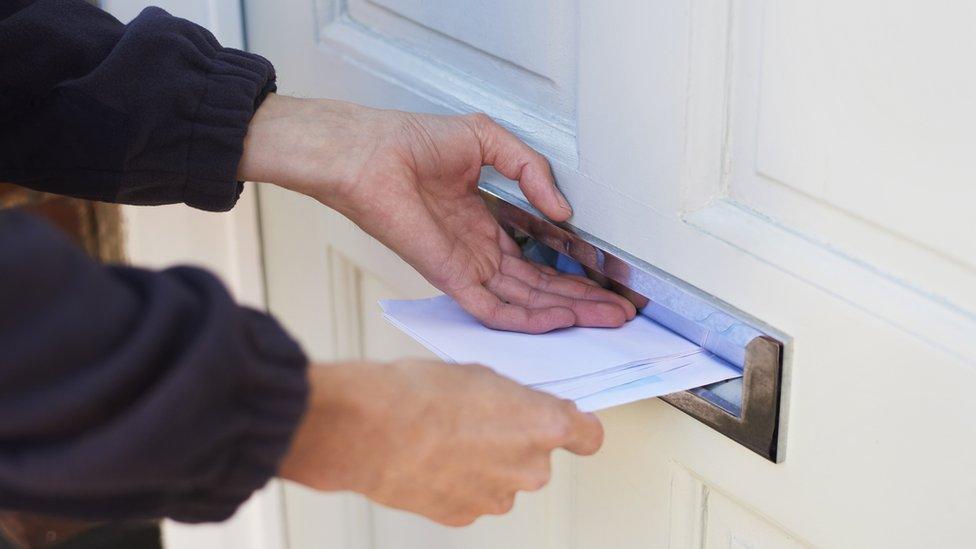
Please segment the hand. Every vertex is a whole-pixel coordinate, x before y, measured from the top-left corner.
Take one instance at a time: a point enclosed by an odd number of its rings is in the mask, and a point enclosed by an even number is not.
[[[530,203],[558,222],[572,215],[568,203],[556,188],[546,159],[484,115],[439,116],[370,109],[352,104],[322,100],[303,100],[271,95],[257,112],[249,129],[239,173],[242,179],[271,182],[307,194],[340,211],[411,264],[431,283],[454,298],[463,308],[491,328],[537,333],[570,326],[617,327],[637,313],[630,301],[584,278],[565,275],[524,260],[515,242],[496,223],[478,194],[477,187],[482,165],[492,165],[504,176],[517,180]]]
[[[309,408],[279,469],[282,477],[321,490],[353,490],[381,504],[417,513],[447,525],[464,526],[483,514],[503,514],[512,508],[518,490],[537,490],[549,482],[551,451],[560,447],[584,456],[596,452],[602,444],[603,429],[595,415],[580,413],[572,402],[527,389],[481,366],[415,360],[392,363],[340,363],[310,367],[312,394]]]

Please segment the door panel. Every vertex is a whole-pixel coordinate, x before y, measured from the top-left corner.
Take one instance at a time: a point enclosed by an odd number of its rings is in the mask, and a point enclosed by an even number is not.
[[[794,345],[786,358],[783,399],[785,462],[769,463],[660,401],[648,401],[601,412],[608,436],[601,454],[583,460],[559,454],[552,486],[520,499],[514,513],[459,530],[445,529],[415,517],[373,507],[341,519],[323,496],[287,500],[305,519],[288,521],[295,548],[329,546],[308,517],[326,514],[366,547],[791,547],[964,546],[976,485],[976,426],[968,387],[976,382],[976,281],[970,248],[953,230],[974,231],[966,210],[972,190],[959,185],[973,174],[960,155],[976,107],[951,93],[973,83],[960,60],[967,58],[966,9],[954,2],[819,3],[748,0],[707,2],[460,2],[284,0],[246,3],[249,45],[276,62],[282,93],[335,97],[384,107],[435,112],[486,111],[545,153],[575,210],[573,224],[693,284],[791,335]],[[421,351],[381,321],[375,299],[430,295],[432,289],[400,260],[333,212],[268,189],[262,196],[262,224],[274,238],[265,247],[270,304],[322,358],[336,357],[338,348],[380,360]],[[338,257],[358,275],[324,272],[319,279],[292,278],[304,265]],[[347,312],[314,326],[310,307],[332,308],[339,301]],[[313,236],[296,218],[316,224]]]
[[[756,513],[746,508],[732,498],[716,490],[686,469],[676,465],[672,467],[671,488],[671,502],[670,547],[701,547],[737,549],[757,548],[796,549],[807,546],[800,542],[795,537]]]
[[[792,1],[743,3],[732,9],[737,24],[731,47],[736,60],[731,83],[733,95],[730,132],[729,195],[736,200],[819,241],[865,261],[927,293],[945,298],[976,312],[976,244],[969,236],[976,227],[969,205],[976,201],[976,169],[969,160],[976,141],[971,129],[976,123],[971,97],[976,91],[976,71],[967,60],[976,54],[976,46],[962,38],[976,16],[976,8],[967,3],[937,2],[920,11],[916,2],[806,2]]]
[[[384,79],[395,79],[418,96],[430,99],[453,110],[480,111],[488,112],[536,135],[535,145],[568,159],[575,159],[576,55],[576,10],[565,5],[553,10],[550,3],[421,2],[353,0],[320,0],[315,7],[316,36],[320,44]],[[499,10],[511,15],[501,18],[488,16]]]
[[[568,124],[574,119],[575,103],[574,91],[576,34],[574,10],[553,9],[553,2],[508,2],[503,5],[490,2],[469,2],[460,10],[454,2],[442,0],[435,2],[388,0],[352,0],[347,7],[345,20],[336,24],[359,24],[365,31],[375,33],[396,42],[398,46],[424,57],[431,64],[442,64],[514,101],[524,103],[530,108],[547,114],[546,118]],[[508,13],[504,18],[492,17],[501,8]],[[506,86],[496,86],[502,80]]]
[[[754,170],[745,170],[732,184],[735,194],[763,193],[762,185],[779,183],[971,266],[976,266],[976,245],[963,228],[973,228],[970,205],[976,200],[976,169],[971,161],[976,139],[971,131],[976,122],[971,100],[976,92],[976,70],[970,62],[976,52],[976,45],[966,38],[976,16],[976,6],[963,2],[934,2],[921,11],[912,1],[832,2],[789,0],[742,6],[742,18],[762,18],[760,65],[753,75],[760,83],[757,98],[758,122]],[[885,182],[881,193],[876,182]]]
[[[464,12],[455,9],[454,3],[443,0],[430,2],[418,0],[354,0],[349,9],[353,18],[362,21],[370,5],[378,6],[477,49],[542,76],[553,77],[559,49],[575,46],[572,25],[573,13],[563,10],[552,10],[552,2],[510,3],[504,7],[509,10],[504,18],[492,17],[499,7],[496,3],[482,2],[466,3]]]

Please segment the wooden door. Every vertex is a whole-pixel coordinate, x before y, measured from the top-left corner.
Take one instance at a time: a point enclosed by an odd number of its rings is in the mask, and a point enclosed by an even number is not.
[[[440,112],[485,111],[550,157],[559,183],[576,210],[572,223],[763,320],[793,337],[784,379],[785,462],[773,465],[657,399],[602,412],[608,436],[601,454],[584,460],[558,454],[553,484],[541,493],[521,496],[514,512],[458,531],[368,504],[353,496],[318,495],[293,487],[286,489],[287,527],[293,549],[317,547],[434,548],[515,547],[966,547],[976,491],[976,407],[970,395],[976,379],[976,165],[972,161],[976,135],[976,43],[971,38],[976,8],[964,1],[647,0],[635,1],[251,0],[245,2],[249,47],[277,64],[282,93],[339,98],[388,108]],[[336,214],[302,198],[267,187],[260,198],[270,306],[321,360],[357,356],[379,359],[427,353],[380,320],[377,298],[427,296],[435,291],[395,257]]]

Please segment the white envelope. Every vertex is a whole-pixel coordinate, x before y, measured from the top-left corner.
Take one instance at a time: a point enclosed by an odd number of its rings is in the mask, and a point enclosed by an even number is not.
[[[389,300],[380,302],[386,319],[445,360],[458,363],[480,363],[524,385],[576,400],[581,409],[593,410],[666,394],[741,376],[739,370],[664,327],[641,315],[618,329],[574,327],[538,335],[499,331],[487,328],[462,309],[447,295],[421,300]]]

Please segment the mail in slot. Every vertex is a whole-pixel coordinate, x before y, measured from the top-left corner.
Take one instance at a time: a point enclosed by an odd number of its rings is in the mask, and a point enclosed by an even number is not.
[[[576,401],[581,410],[595,410],[657,396],[771,461],[782,461],[779,436],[782,363],[788,337],[716,298],[595,237],[564,223],[554,225],[519,196],[485,182],[481,187],[483,197],[497,220],[522,246],[526,257],[563,271],[587,275],[629,298],[638,308],[639,316],[620,329],[570,328],[539,336],[490,330],[482,326],[446,296],[416,301],[383,301],[386,318],[447,361],[482,363],[525,385]]]
[[[640,315],[622,327],[613,329],[573,327],[537,335],[493,330],[484,326],[446,295],[422,300],[381,302],[387,319],[447,361],[484,364],[501,374],[529,387],[575,401],[581,410],[592,411],[740,377],[741,371],[700,346],[646,317]]]

